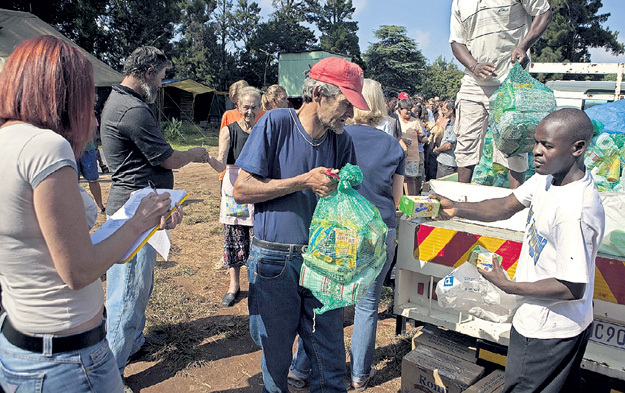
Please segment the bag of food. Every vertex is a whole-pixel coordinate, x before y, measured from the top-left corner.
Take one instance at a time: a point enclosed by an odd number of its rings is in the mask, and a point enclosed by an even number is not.
[[[381,270],[386,260],[386,238],[387,228],[377,208],[351,187],[362,183],[362,173],[358,167],[348,164],[340,171],[337,191],[330,195],[320,199],[314,212],[309,232],[309,246],[303,255],[304,261],[300,276],[300,285],[310,289],[313,293],[324,305],[323,309],[314,310],[318,314],[332,309],[354,304],[364,295]]]
[[[481,276],[475,265],[466,262],[454,270],[437,284],[436,291],[439,306],[446,308],[451,308],[457,311],[464,312],[479,318],[500,323],[510,322],[518,306],[518,296],[507,294]]]
[[[496,148],[507,156],[523,153],[531,152],[533,148],[535,128],[544,117],[556,109],[556,103],[553,91],[532,77],[516,62],[507,77],[491,97],[490,102],[489,122],[493,131],[493,140]]]

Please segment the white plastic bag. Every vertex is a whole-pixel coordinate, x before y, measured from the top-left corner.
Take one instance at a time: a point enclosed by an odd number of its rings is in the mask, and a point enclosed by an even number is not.
[[[518,297],[504,292],[481,276],[476,266],[466,262],[454,270],[437,284],[436,291],[439,306],[446,308],[451,308],[457,311],[464,312],[479,318],[494,322],[503,323],[510,322],[518,306]]]

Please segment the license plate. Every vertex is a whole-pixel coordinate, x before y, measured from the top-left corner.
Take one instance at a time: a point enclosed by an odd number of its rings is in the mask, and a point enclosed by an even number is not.
[[[611,347],[625,350],[625,326],[619,324],[603,321],[595,320],[592,334],[589,341]]]

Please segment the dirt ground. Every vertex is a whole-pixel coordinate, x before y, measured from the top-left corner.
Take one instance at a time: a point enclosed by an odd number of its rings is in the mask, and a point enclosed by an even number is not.
[[[125,375],[130,386],[137,392],[148,393],[193,392],[259,392],[263,389],[260,365],[261,352],[251,339],[248,328],[247,292],[248,286],[245,269],[242,269],[241,294],[232,308],[221,307],[221,299],[228,287],[228,274],[220,263],[223,244],[222,228],[218,221],[219,209],[219,188],[218,175],[206,164],[190,164],[175,172],[175,188],[187,190],[189,197],[184,205],[185,217],[181,226],[171,232],[172,250],[168,261],[159,260],[155,273],[155,287],[147,313],[146,336],[149,342],[146,346],[148,354],[127,367]],[[401,359],[410,349],[409,335],[395,336],[395,319],[391,312],[392,293],[385,288],[378,326],[378,337],[374,362],[379,371],[366,390],[372,392],[400,392]],[[352,326],[350,309],[345,309],[345,349],[349,348]],[[105,203],[110,186],[110,175],[102,175],[100,179]],[[295,392],[304,392],[309,389],[291,389]],[[346,379],[346,386],[351,389]]]

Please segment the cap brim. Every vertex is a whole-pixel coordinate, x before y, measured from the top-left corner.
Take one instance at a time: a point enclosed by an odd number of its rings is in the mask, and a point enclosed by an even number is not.
[[[371,111],[363,95],[359,92],[345,88],[341,87],[339,88],[351,104],[355,106],[355,107],[364,111]]]

